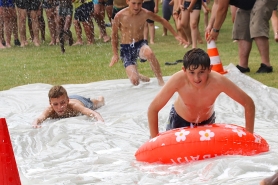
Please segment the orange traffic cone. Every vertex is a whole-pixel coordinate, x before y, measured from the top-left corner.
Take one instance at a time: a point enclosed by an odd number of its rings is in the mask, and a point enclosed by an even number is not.
[[[21,185],[21,183],[15,159],[11,142],[5,118],[0,118],[0,166],[0,185]]]
[[[221,62],[219,55],[218,50],[217,48],[214,40],[212,40],[208,43],[207,44],[207,52],[209,56],[211,61],[211,65],[213,65],[212,70],[213,70],[221,74],[224,74],[228,72],[226,70],[225,72]]]

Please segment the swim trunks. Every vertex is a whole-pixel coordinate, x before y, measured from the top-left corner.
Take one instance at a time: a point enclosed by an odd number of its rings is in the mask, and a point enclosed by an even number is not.
[[[15,7],[13,0],[0,0],[0,7]]]
[[[58,10],[59,13],[59,16],[64,17],[68,16],[72,16],[73,12],[73,5],[71,4],[66,6],[61,6],[60,4],[59,8],[59,12]]]
[[[125,68],[130,65],[136,65],[136,61],[139,56],[139,53],[142,46],[147,45],[147,44],[146,40],[143,40],[129,44],[120,44],[120,55],[122,62],[123,60],[124,66]]]
[[[59,4],[59,2],[57,1],[53,1],[52,3],[48,0],[43,0],[42,3],[42,8],[46,9],[50,9],[58,6]]]
[[[215,123],[215,119],[216,119],[215,115],[215,111],[212,115],[208,120],[203,121],[199,123],[192,123],[185,120],[177,114],[175,109],[174,106],[172,106],[169,117],[167,127],[166,125],[166,130],[170,130],[176,128],[186,127],[195,126],[200,126]]]
[[[93,106],[94,108],[93,103],[90,99],[91,98],[86,98],[82,96],[76,95],[71,95],[70,94],[69,99],[74,99],[78,100],[83,103],[85,107],[90,109],[93,110],[95,110],[93,108]]]
[[[85,3],[80,6],[79,7],[75,9],[74,19],[79,21],[82,22],[88,21],[90,17],[91,13],[94,9],[94,5],[93,2],[89,2],[91,3]]]
[[[197,0],[193,8],[193,10],[201,10],[202,5],[202,1],[201,0]],[[185,1],[184,3],[184,7],[186,10],[189,6],[191,2],[189,2]]]
[[[171,0],[164,0],[163,3],[162,8],[163,14],[163,18],[167,20],[168,21],[169,21],[173,13],[173,6],[169,5],[169,4]]]
[[[17,7],[21,9],[34,10],[39,10],[39,9],[41,2],[40,0],[15,0],[15,3]]]

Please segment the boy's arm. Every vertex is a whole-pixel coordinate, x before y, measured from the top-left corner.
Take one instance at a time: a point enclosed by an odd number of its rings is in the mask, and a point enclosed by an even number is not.
[[[98,122],[99,121],[104,122],[104,121],[102,117],[99,113],[95,111],[85,107],[79,104],[75,104],[72,106],[73,110],[77,111],[89,117],[96,118]]]
[[[168,21],[161,17],[156,14],[153,13],[153,12],[146,10],[144,10],[148,12],[147,13],[148,17],[147,18],[160,23],[168,30],[173,34],[176,40],[184,44],[188,44],[187,43],[184,39],[179,36],[178,35],[177,33]]]
[[[43,112],[39,117],[34,120],[32,124],[33,126],[33,128],[39,128],[41,127],[41,123],[48,118],[49,118],[52,111],[52,109],[50,106],[44,111]]]
[[[158,94],[156,96],[151,103],[148,108],[148,118],[150,133],[150,138],[154,138],[155,137],[159,134],[158,123],[158,114],[159,112],[166,104],[176,91],[178,89],[178,85],[175,84],[179,84],[176,78],[174,76],[176,75],[173,75],[169,80],[162,88]]]
[[[113,21],[112,22],[112,28],[111,39],[112,49],[113,55],[109,66],[111,67],[112,66],[119,60],[118,49],[118,37],[119,23],[120,25],[119,19],[119,15],[117,15],[118,14],[120,13],[117,13],[115,17]]]
[[[158,0],[155,0],[155,2],[154,13],[158,13],[159,9],[157,8],[159,7]]]
[[[245,126],[246,130],[252,133],[254,132],[254,128],[255,112],[255,105],[251,97],[247,95],[244,91],[228,79],[225,77],[223,77],[223,83],[222,81],[224,91],[223,92],[240,104],[244,107],[245,111]]]

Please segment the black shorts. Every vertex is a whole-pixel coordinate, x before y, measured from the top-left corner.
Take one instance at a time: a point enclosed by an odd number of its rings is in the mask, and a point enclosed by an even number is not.
[[[112,6],[113,4],[113,0],[108,0],[105,2],[105,6]]]
[[[46,9],[50,9],[58,6],[59,4],[59,2],[58,1],[54,1],[51,3],[47,0],[43,0],[42,3],[42,8]]]
[[[91,3],[85,3],[80,6],[79,7],[75,9],[74,18],[74,19],[79,21],[82,22],[88,21],[92,12],[94,11],[94,6],[93,2],[89,2]]]
[[[34,10],[39,10],[41,3],[41,1],[39,0],[15,0],[15,3],[17,7],[21,9]]]
[[[145,2],[142,4],[142,7],[152,12],[154,12],[155,4],[154,0],[149,1]],[[147,22],[150,23],[154,23],[154,21],[149,19],[147,19]]]
[[[193,8],[193,10],[201,10],[202,6],[202,0],[197,0]],[[189,6],[191,2],[189,2],[185,1],[184,3],[184,7],[186,10]]]
[[[186,127],[195,126],[200,126],[215,123],[215,119],[216,119],[215,115],[215,111],[212,115],[208,120],[203,121],[199,123],[191,123],[185,120],[177,114],[175,109],[174,106],[171,107],[168,123],[166,127],[166,130],[170,130],[176,128]]]

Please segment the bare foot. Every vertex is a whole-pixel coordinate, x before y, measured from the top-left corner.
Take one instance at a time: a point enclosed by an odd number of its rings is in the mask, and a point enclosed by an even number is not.
[[[49,44],[49,46],[52,46],[56,44],[54,41],[51,41]]]
[[[6,48],[11,48],[11,45],[8,43],[6,43]]]
[[[150,41],[150,44],[155,44],[155,42],[154,41]]]
[[[192,43],[188,43],[184,45],[184,48],[188,48],[191,44]]]
[[[150,78],[141,74],[139,74],[139,79],[143,82],[149,82],[150,80]]]
[[[103,40],[105,43],[110,41],[111,38],[107,35],[105,36],[103,36]]]
[[[93,103],[93,109],[96,109],[101,107],[105,105],[105,100],[103,96],[99,96],[98,99],[91,99],[91,100]]]
[[[82,41],[78,41],[74,43],[73,46],[82,45],[83,45],[83,42]]]
[[[200,44],[203,44],[203,40],[198,40],[199,45]]]
[[[4,45],[0,44],[0,49],[5,49],[6,47]]]
[[[38,47],[39,46],[40,46],[39,42],[34,42],[34,45]]]
[[[162,36],[167,36],[167,33],[163,33]]]

